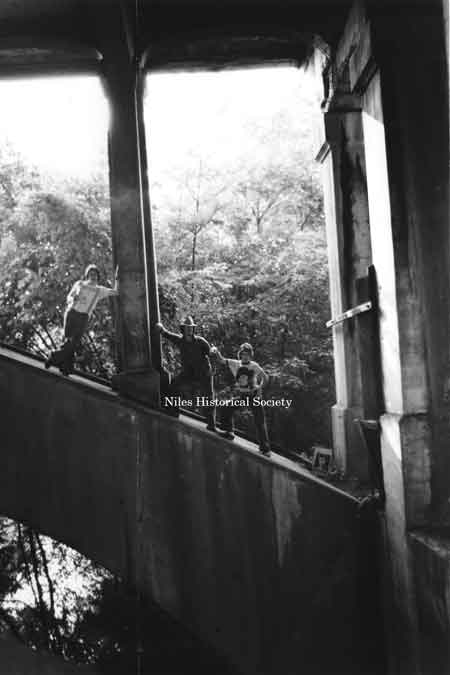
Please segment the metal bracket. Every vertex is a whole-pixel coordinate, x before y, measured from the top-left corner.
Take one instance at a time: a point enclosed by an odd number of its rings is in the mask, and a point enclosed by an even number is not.
[[[367,301],[345,312],[330,320],[326,323],[326,327],[330,328],[346,320],[364,312],[370,311],[372,308],[372,301]]]

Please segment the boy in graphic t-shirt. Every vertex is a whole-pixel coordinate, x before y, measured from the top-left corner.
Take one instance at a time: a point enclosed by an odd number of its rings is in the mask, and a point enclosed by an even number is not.
[[[227,365],[234,378],[232,401],[223,408],[223,415],[222,422],[224,430],[223,436],[231,440],[234,438],[233,427],[233,414],[237,403],[241,401],[248,401],[248,406],[252,412],[254,418],[260,450],[263,454],[270,455],[270,447],[263,406],[255,405],[254,399],[258,399],[261,394],[263,388],[267,383],[269,379],[267,375],[258,363],[252,360],[253,356],[253,348],[249,343],[245,343],[240,346],[238,353],[238,359],[228,359],[223,357],[217,348],[213,348],[212,352],[220,362]]]

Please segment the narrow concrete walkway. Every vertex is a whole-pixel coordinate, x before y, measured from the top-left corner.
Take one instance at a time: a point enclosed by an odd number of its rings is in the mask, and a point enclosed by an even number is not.
[[[259,452],[258,444],[236,435],[233,441],[221,438],[216,434],[206,430],[206,423],[189,415],[181,413],[179,418],[168,417],[165,413],[132,400],[122,398],[106,384],[89,379],[81,375],[74,373],[70,377],[64,376],[57,369],[53,368],[46,370],[44,364],[44,360],[9,349],[6,345],[2,344],[0,348],[0,357],[15,361],[19,365],[36,369],[42,371],[42,375],[64,381],[68,385],[108,398],[119,400],[121,405],[135,410],[148,411],[165,419],[170,419],[173,424],[179,424],[195,433],[200,432],[222,442],[231,448],[238,449],[246,453],[250,453],[259,461],[275,464],[296,475],[326,489],[337,493],[354,502],[359,502],[358,498],[347,491],[347,485],[342,489],[317,476],[296,462],[274,452],[268,457]]]

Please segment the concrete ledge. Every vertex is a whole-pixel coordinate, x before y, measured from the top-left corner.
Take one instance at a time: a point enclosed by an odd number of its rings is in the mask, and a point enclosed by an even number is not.
[[[203,423],[184,417],[178,420],[123,399],[104,386],[51,373],[30,359],[0,351],[0,407],[3,417],[0,463],[0,512],[68,544],[128,580],[180,622],[225,655],[241,672],[263,675],[288,675],[297,669],[300,657],[304,675],[379,674],[373,638],[380,628],[374,620],[372,589],[376,571],[370,549],[370,527],[360,519],[357,500],[311,475],[286,458],[261,456],[255,445],[241,439],[230,443],[205,430]],[[328,648],[322,649],[325,634]]]
[[[274,452],[268,457],[259,452],[257,444],[238,436],[232,441],[222,438],[211,432],[206,430],[204,422],[183,414],[177,418],[169,417],[160,411],[150,408],[142,403],[125,398],[108,386],[97,382],[86,379],[82,376],[75,374],[68,377],[63,376],[56,370],[45,370],[43,363],[31,357],[15,353],[4,348],[0,348],[0,364],[3,359],[14,362],[18,367],[31,368],[46,378],[50,377],[81,392],[86,396],[115,402],[125,409],[156,417],[162,422],[172,425],[177,426],[188,434],[192,434],[209,439],[209,442],[214,442],[236,451],[250,452],[253,458],[258,461],[272,463],[281,467],[306,481],[310,482],[325,490],[334,492],[358,505],[358,500],[352,495],[334,486],[311,473],[295,462]]]

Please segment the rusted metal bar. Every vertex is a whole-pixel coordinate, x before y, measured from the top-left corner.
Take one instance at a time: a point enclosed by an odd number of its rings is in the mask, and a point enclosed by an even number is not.
[[[328,321],[326,324],[327,328],[332,327],[346,320],[364,312],[370,311],[372,308],[372,301],[367,301],[347,311]]]

